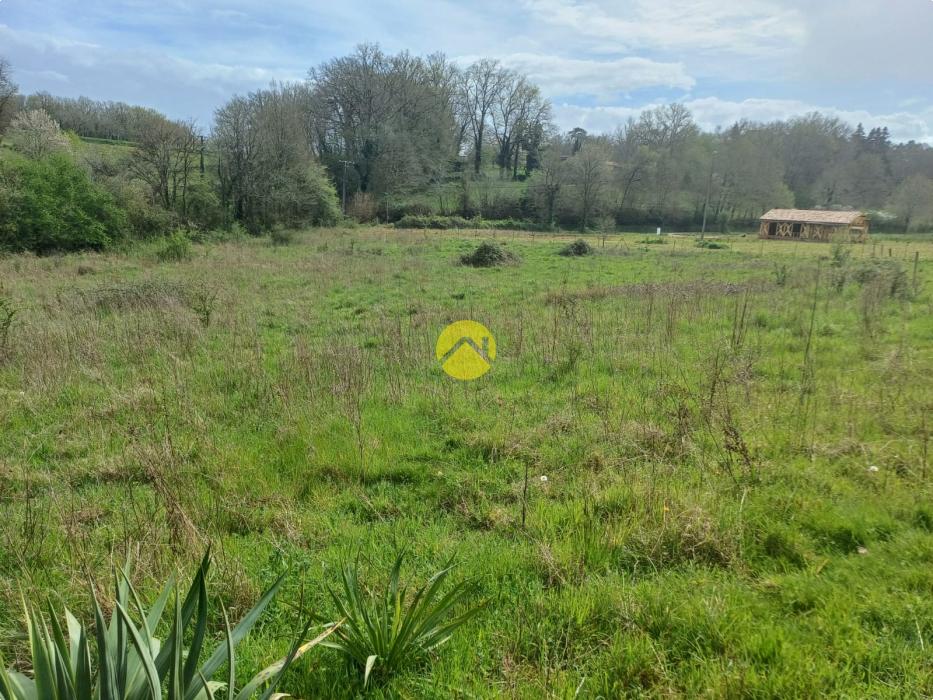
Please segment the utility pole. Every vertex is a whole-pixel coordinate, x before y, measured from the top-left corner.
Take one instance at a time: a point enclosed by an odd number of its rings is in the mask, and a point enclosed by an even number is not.
[[[711,191],[711,185],[713,174],[713,170],[717,151],[713,149],[710,165],[705,202],[704,205],[701,235],[700,241],[704,239],[705,235],[707,220],[707,213]]]
[[[200,173],[202,176],[205,174],[204,151],[204,136],[200,134]]]
[[[347,182],[348,166],[354,162],[347,160],[342,160],[338,162],[342,163],[344,167],[343,172],[342,195],[342,211],[345,216],[346,214],[346,190]]]

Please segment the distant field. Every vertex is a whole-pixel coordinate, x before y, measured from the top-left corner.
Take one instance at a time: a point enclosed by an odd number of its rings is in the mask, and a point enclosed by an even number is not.
[[[418,582],[452,558],[489,606],[426,664],[375,686],[370,697],[928,697],[933,695],[933,476],[929,452],[933,410],[933,235],[877,237],[872,245],[845,247],[718,236],[723,249],[698,249],[694,237],[589,236],[595,255],[573,259],[556,253],[576,237],[489,231],[453,233],[360,229],[299,232],[292,246],[252,240],[196,245],[191,260],[164,264],[145,245],[124,254],[0,258],[0,292],[17,312],[0,363],[0,647],[8,661],[22,651],[20,593],[55,596],[86,616],[86,576],[102,583],[129,548],[137,552],[137,579],[146,595],[175,566],[190,572],[209,542],[217,557],[211,588],[236,616],[287,566],[292,575],[265,622],[241,648],[243,668],[258,668],[287,650],[299,606],[330,615],[324,585],[337,585],[337,564],[361,552],[367,582],[380,585],[400,548],[410,552],[405,577]],[[440,372],[433,345],[443,326],[460,318],[481,321],[496,335],[499,354],[488,376],[460,384]],[[334,651],[312,652],[291,670],[282,688],[298,697],[355,697],[362,689]],[[494,270],[460,267],[459,256],[492,237],[522,259]]]

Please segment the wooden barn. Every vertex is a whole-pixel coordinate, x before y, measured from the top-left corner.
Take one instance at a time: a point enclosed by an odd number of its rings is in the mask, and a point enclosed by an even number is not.
[[[862,211],[801,210],[793,209],[772,209],[761,217],[759,237],[769,239],[832,242],[838,241],[851,242],[864,242],[868,240],[869,232],[869,219]]]

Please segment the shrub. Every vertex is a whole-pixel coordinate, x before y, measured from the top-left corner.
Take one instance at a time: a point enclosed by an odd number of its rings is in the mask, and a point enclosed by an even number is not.
[[[399,554],[392,569],[386,590],[380,595],[367,594],[359,582],[358,563],[342,567],[342,591],[328,590],[337,610],[337,614],[346,621],[336,628],[330,640],[322,644],[340,651],[363,672],[365,686],[373,673],[388,675],[422,658],[430,651],[447,642],[456,630],[479,613],[483,605],[470,608],[455,616],[453,610],[467,597],[468,585],[464,582],[457,583],[443,597],[440,590],[453,567],[448,566],[434,575],[408,599],[408,588],[400,585],[400,573],[404,556]]]
[[[31,251],[42,254],[90,249],[104,249],[123,238],[126,227],[126,215],[115,203],[111,195],[94,184],[85,172],[65,155],[55,155],[36,161],[21,160],[9,165],[0,164],[0,247],[16,251]]]
[[[719,242],[706,239],[700,239],[696,241],[696,247],[715,250],[722,249],[728,249],[728,245],[724,243]]]
[[[174,229],[178,222],[173,213],[147,201],[140,201],[126,207],[127,220],[131,234],[136,238],[149,239],[167,235]]]
[[[530,231],[549,230],[549,227],[536,223],[521,220],[509,219],[492,220],[482,219],[469,219],[459,216],[421,215],[417,216],[406,214],[394,224],[397,228],[446,230],[463,228],[487,230],[495,229],[506,230],[521,230]]]
[[[312,162],[290,174],[286,173],[286,186],[273,189],[271,200],[272,219],[265,224],[280,223],[293,226],[303,225],[334,226],[342,216],[336,191],[324,168],[317,163]]]
[[[448,217],[436,215],[405,215],[394,225],[399,228],[426,229],[432,229],[445,230],[463,228],[471,228],[474,222],[459,216],[454,216]]]
[[[837,242],[832,245],[831,252],[831,265],[834,267],[844,267],[849,261],[851,254],[851,246],[838,242]]]
[[[593,254],[593,249],[587,242],[582,239],[578,239],[560,250],[558,254],[567,257],[574,257],[585,256]]]
[[[202,230],[211,230],[222,226],[224,219],[224,213],[220,201],[214,188],[206,178],[200,177],[189,182],[186,197],[187,218],[190,223]]]
[[[888,296],[899,299],[908,299],[911,295],[911,287],[909,283],[907,272],[899,262],[894,260],[887,260],[871,259],[861,262],[853,271],[852,278],[862,286],[870,285],[877,286],[885,291]]]
[[[270,236],[271,241],[274,246],[286,246],[292,244],[295,239],[295,233],[293,230],[284,228],[277,227],[271,231]]]
[[[192,252],[191,241],[182,233],[177,231],[165,239],[161,246],[156,250],[156,256],[160,262],[177,262],[190,259]]]
[[[209,607],[206,585],[210,556],[206,554],[182,603],[172,578],[149,609],[144,608],[130,581],[129,563],[116,577],[116,601],[108,621],[93,590],[94,632],[90,633],[68,609],[64,609],[65,625],[60,622],[51,603],[47,604],[48,621],[30,605],[25,605],[25,619],[29,634],[33,678],[6,668],[0,658],[0,696],[9,700],[94,700],[161,700],[166,689],[170,698],[204,700],[225,687],[227,700],[248,700],[265,688],[260,697],[270,699],[290,664],[333,632],[333,626],[312,642],[300,644],[310,625],[310,620],[286,657],[260,672],[236,691],[235,651],[280,589],[284,577],[279,578],[232,630],[223,610],[224,639],[202,660],[207,635]],[[155,636],[163,627],[168,633],[163,641]],[[223,681],[213,680],[223,668],[227,671]],[[96,646],[97,654],[92,657],[91,647]]]
[[[463,265],[475,267],[493,267],[518,262],[517,256],[510,252],[503,249],[500,245],[490,242],[484,242],[471,253],[463,255],[460,260]]]
[[[347,215],[351,218],[360,223],[366,223],[374,221],[377,215],[378,203],[374,197],[369,192],[357,192],[350,200],[348,207]]]

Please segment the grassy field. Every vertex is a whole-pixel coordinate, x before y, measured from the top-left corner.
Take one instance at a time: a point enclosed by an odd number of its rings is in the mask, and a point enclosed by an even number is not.
[[[573,259],[556,254],[571,239],[504,232],[475,234],[358,229],[301,232],[287,247],[257,239],[195,246],[192,259],[168,264],[145,246],[125,254],[0,258],[0,293],[16,311],[0,360],[0,647],[8,661],[23,653],[20,594],[52,597],[87,615],[87,579],[106,583],[113,563],[136,551],[136,579],[147,596],[175,568],[190,572],[210,542],[217,556],[210,588],[236,616],[287,567],[289,582],[258,630],[241,646],[243,667],[259,668],[285,652],[304,610],[333,615],[324,587],[337,585],[339,563],[360,554],[364,581],[381,586],[398,551],[408,550],[405,579],[419,583],[451,559],[488,607],[430,659],[365,690],[368,697],[933,697],[933,472],[928,451],[933,409],[933,237],[917,236],[846,248],[729,237],[721,249],[699,249],[692,239],[619,236],[593,240],[595,255]],[[497,336],[498,356],[490,373],[472,384],[451,380],[434,361],[434,340],[447,323],[462,319],[480,320]],[[365,691],[335,651],[320,649],[291,669],[282,688],[298,697],[355,697]],[[460,267],[457,257],[493,235],[522,261],[492,270]]]

